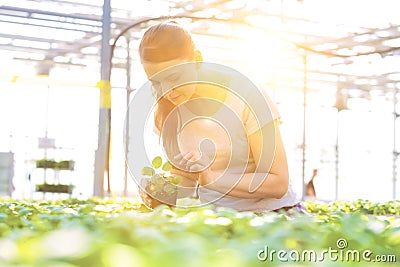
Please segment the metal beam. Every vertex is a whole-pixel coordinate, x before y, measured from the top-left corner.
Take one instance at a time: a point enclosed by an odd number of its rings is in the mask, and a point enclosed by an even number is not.
[[[13,12],[24,12],[28,14],[36,14],[47,15],[62,18],[69,18],[83,20],[99,22],[102,22],[102,16],[95,15],[89,14],[72,14],[56,12],[42,10],[38,9],[34,9],[22,8],[10,6],[0,6],[0,11],[5,10]],[[132,22],[132,20],[128,18],[114,17],[112,21],[113,23],[126,25]]]

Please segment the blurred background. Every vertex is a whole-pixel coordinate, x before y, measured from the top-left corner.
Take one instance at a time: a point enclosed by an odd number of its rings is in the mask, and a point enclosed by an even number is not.
[[[137,48],[144,30],[166,17],[174,18],[192,32],[205,60],[227,65],[240,71],[265,88],[278,106],[283,123],[281,127],[289,162],[291,180],[300,197],[324,200],[351,200],[361,198],[379,201],[399,199],[400,108],[400,2],[395,0],[324,0],[194,0],[138,0],[134,1],[112,0],[16,0],[0,0],[0,194],[20,198],[54,198],[102,196],[135,196],[137,188],[125,166],[124,123],[127,104],[146,79],[138,58]],[[148,157],[159,154],[156,139],[148,137]]]

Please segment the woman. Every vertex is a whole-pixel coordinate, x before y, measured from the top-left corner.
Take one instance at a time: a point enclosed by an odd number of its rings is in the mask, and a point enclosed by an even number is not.
[[[196,48],[189,32],[176,23],[169,21],[152,26],[145,32],[139,47],[140,59],[146,73],[153,85],[158,101],[154,116],[155,126],[162,140],[168,158],[174,166],[172,173],[184,177],[181,188],[192,189],[197,188],[197,194],[202,202],[233,208],[240,211],[267,211],[296,208],[302,208],[290,184],[286,156],[279,129],[279,114],[265,92],[260,93],[250,82],[234,71],[203,62],[201,53]],[[141,196],[147,205],[151,206],[152,200],[150,196],[141,192]],[[261,109],[262,103],[268,103],[267,108]],[[202,82],[209,79],[210,83]],[[260,115],[263,111],[267,115]]]

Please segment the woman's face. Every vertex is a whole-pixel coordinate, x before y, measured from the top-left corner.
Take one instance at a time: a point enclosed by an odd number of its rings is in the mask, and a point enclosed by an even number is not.
[[[158,97],[162,95],[175,105],[178,105],[190,99],[193,95],[195,91],[196,71],[195,63],[191,62],[186,59],[176,59],[157,63],[149,62],[142,62],[145,71],[154,88],[157,92]]]

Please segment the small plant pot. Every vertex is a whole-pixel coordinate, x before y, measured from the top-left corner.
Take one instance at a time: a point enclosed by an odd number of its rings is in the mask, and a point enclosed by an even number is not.
[[[143,177],[140,182],[141,189],[140,193],[144,193],[141,197],[145,198],[144,204],[151,209],[163,204],[171,207],[176,205],[178,190],[178,184],[182,181],[182,177],[169,174],[172,168],[171,162],[166,161],[163,165],[163,160],[159,155],[152,160],[151,166],[144,166],[142,169],[142,173]]]

